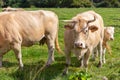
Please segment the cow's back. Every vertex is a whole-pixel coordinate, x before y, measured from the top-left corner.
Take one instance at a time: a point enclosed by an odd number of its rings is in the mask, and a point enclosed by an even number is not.
[[[54,13],[50,12],[51,13],[51,17],[50,15],[48,16],[46,11],[42,11],[42,10],[40,11],[27,11],[17,12],[13,12],[0,16],[1,20],[0,18],[0,22],[1,28],[4,28],[1,30],[5,30],[4,31],[0,31],[2,34],[2,35],[5,39],[8,38],[10,38],[7,40],[11,42],[12,40],[17,41],[21,40],[23,45],[28,45],[28,43],[34,44],[33,43],[33,42],[40,41],[43,35],[44,36],[46,32],[47,34],[47,31],[50,32],[50,30],[52,30],[53,26],[56,30],[57,28],[57,26],[55,28],[52,24],[55,22],[53,21],[58,21],[57,18]],[[55,23],[54,25],[59,25],[56,23]],[[49,28],[50,28],[50,29],[46,29]],[[4,36],[6,35],[7,37]]]

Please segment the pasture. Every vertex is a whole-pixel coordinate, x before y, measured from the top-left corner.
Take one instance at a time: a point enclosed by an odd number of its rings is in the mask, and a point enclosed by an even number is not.
[[[22,58],[24,65],[24,70],[20,71],[19,69],[18,71],[18,63],[13,52],[14,51],[11,51],[3,56],[3,66],[4,67],[0,68],[0,80],[68,80],[69,76],[73,74],[78,71],[84,71],[84,68],[79,68],[79,63],[77,59],[74,55],[72,55],[71,59],[71,66],[69,67],[69,71],[68,75],[64,76],[62,76],[62,73],[64,69],[65,65],[65,59],[64,54],[59,54],[56,50],[55,53],[55,62],[49,67],[41,71],[40,70],[47,60],[48,54],[47,50],[47,46],[45,45],[43,46],[36,45],[29,47],[30,48],[24,47],[22,49],[22,54],[23,58]],[[104,64],[102,68],[97,68],[98,59],[98,57],[96,61],[89,60],[88,71],[88,73],[92,75],[92,79],[90,80],[102,80],[102,79],[105,75],[108,79],[109,80],[120,80],[120,8],[43,8],[41,9],[53,11],[58,15],[60,21],[59,22],[59,42],[60,46],[64,51],[64,43],[63,39],[64,29],[64,24],[61,20],[71,19],[72,17],[81,12],[89,10],[93,10],[100,14],[103,18],[105,27],[106,26],[114,26],[115,28],[115,37],[114,41],[109,42],[110,46],[111,44],[112,51],[112,55],[106,53],[106,64]],[[27,10],[37,10],[42,8],[34,8],[32,9],[28,8],[24,9]]]

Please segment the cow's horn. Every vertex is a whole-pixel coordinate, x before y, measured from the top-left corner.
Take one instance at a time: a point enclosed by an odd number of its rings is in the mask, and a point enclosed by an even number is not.
[[[88,23],[88,24],[95,21],[96,19],[95,15],[93,20],[89,20]]]
[[[77,21],[71,20],[62,20],[63,22],[70,23],[76,22]]]

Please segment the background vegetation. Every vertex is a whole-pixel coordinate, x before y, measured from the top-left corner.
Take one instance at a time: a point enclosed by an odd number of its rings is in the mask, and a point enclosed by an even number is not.
[[[28,7],[26,8],[31,7],[49,7],[47,8],[53,7],[57,7],[55,8],[62,7],[73,7],[71,8],[76,7],[120,7],[120,0],[0,0],[0,6],[3,7],[11,6],[12,7],[21,7],[25,8]]]
[[[47,51],[47,47],[45,44],[44,46],[34,45],[34,46],[27,48],[23,47],[22,49],[24,68],[22,71],[18,70],[18,63],[13,52],[14,51],[11,51],[4,56],[3,59],[3,66],[4,67],[0,68],[0,80],[68,80],[70,76],[77,72],[85,71],[84,70],[84,68],[79,68],[79,63],[77,59],[74,55],[71,56],[72,60],[71,65],[69,68],[69,74],[65,76],[62,76],[62,73],[64,69],[65,65],[65,56],[62,54],[57,54],[59,53],[55,52],[55,59],[56,61],[49,67],[41,71],[40,70],[47,60],[48,55]],[[120,42],[119,44],[120,38],[120,9],[118,8],[24,8],[27,10],[36,10],[41,9],[53,11],[58,15],[60,21],[59,30],[59,42],[62,49],[63,51],[64,49],[63,35],[64,31],[64,24],[61,20],[71,19],[74,16],[79,13],[84,11],[93,10],[100,14],[103,18],[104,20],[105,26],[114,26],[115,28],[115,40],[110,42],[110,44],[112,48],[112,55],[108,55],[110,54],[106,53],[106,64],[104,64],[102,68],[97,68],[98,59],[95,61],[89,61],[89,64],[87,72],[92,76],[92,79],[90,80],[102,80],[103,77],[107,77],[108,79],[109,80],[120,80]]]

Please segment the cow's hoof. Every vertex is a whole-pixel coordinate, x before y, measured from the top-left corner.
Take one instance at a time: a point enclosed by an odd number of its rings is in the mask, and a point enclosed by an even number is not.
[[[0,63],[0,69],[2,67],[2,63]]]
[[[19,67],[18,70],[22,71],[23,69],[23,67]]]
[[[1,69],[4,67],[0,66],[0,70]]]
[[[68,74],[65,70],[62,74],[62,76],[64,76]]]
[[[62,76],[64,76],[68,74],[68,68],[65,68],[62,74]]]
[[[85,66],[81,65],[80,64],[79,68],[83,68]]]
[[[107,80],[109,79],[105,76],[101,79],[103,80]]]
[[[63,76],[67,75],[67,74],[63,72],[62,75]]]
[[[80,63],[79,67],[81,68],[84,67],[83,63]]]
[[[46,64],[45,68],[46,67],[47,68],[48,66],[49,68],[51,64]]]
[[[96,61],[96,59],[94,58],[92,58],[91,61]]]
[[[98,63],[97,67],[100,68],[103,66],[99,64]]]
[[[0,65],[0,68],[2,68],[2,65]]]
[[[84,64],[84,67],[87,68],[88,66],[88,64]]]
[[[104,65],[106,62],[107,61],[103,61]]]
[[[54,60],[50,61],[49,61],[45,64],[47,68],[48,67],[49,67],[52,63]]]
[[[102,66],[102,63],[100,61],[97,66],[99,68],[103,67]]]

